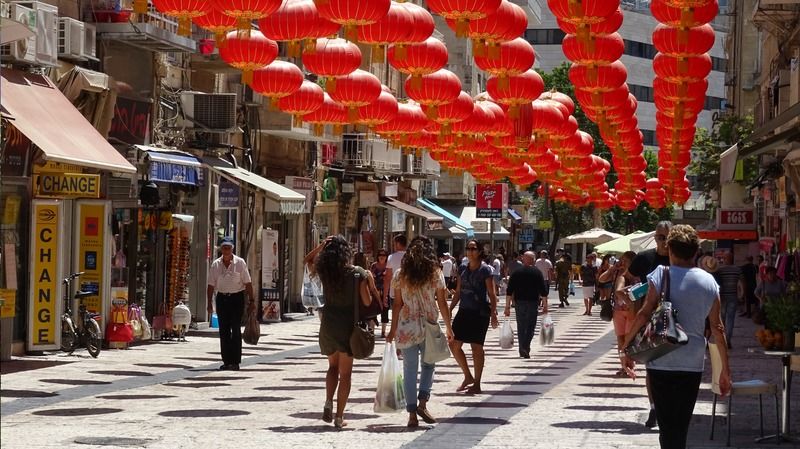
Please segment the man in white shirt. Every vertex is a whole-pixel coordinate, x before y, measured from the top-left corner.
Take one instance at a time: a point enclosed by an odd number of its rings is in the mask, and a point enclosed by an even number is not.
[[[550,282],[554,275],[553,270],[553,266],[552,262],[548,258],[548,253],[546,250],[542,250],[539,257],[534,264],[537,269],[542,272],[548,290],[549,292]]]
[[[394,291],[392,287],[392,280],[393,274],[397,272],[401,267],[401,261],[406,252],[407,242],[406,235],[400,234],[394,237],[393,240],[394,252],[390,254],[387,260],[387,268],[384,277],[384,286],[389,286],[389,288],[384,288],[384,304],[388,304],[391,309],[392,306],[392,301],[394,297]]]
[[[442,256],[440,260],[442,265],[442,269],[443,275],[445,279],[445,284],[448,290],[452,290],[451,285],[452,281],[453,261],[449,253],[445,252]]]
[[[218,317],[221,355],[223,362],[219,369],[238,371],[241,360],[242,337],[240,324],[244,309],[245,291],[249,299],[248,312],[255,309],[255,298],[253,292],[251,277],[245,260],[233,254],[234,244],[232,238],[226,237],[220,245],[221,256],[212,262],[208,275],[207,301],[207,310],[210,316],[214,310],[213,298],[216,291],[216,308]]]

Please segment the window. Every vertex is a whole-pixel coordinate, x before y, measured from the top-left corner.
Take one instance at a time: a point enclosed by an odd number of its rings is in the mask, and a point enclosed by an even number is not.
[[[630,84],[629,85],[630,91],[639,102],[645,102],[654,103],[654,95],[652,87]]]
[[[633,41],[625,39],[624,42],[624,54],[631,56],[644,58],[647,59],[652,59],[655,57],[656,51],[655,47],[653,45],[641,42]]]
[[[528,29],[525,33],[525,39],[534,45],[550,45],[561,44],[565,34],[562,30],[555,28],[557,29]]]
[[[658,144],[656,140],[656,134],[654,130],[652,130],[640,129],[643,135],[643,144],[647,146],[657,146]]]

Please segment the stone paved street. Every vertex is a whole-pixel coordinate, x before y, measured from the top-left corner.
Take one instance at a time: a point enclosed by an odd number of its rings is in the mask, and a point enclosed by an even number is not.
[[[205,448],[214,447],[323,448],[549,448],[631,448],[658,447],[657,432],[643,428],[648,407],[643,378],[635,380],[614,378],[617,367],[615,341],[610,325],[596,317],[584,317],[577,300],[567,309],[551,308],[556,324],[556,342],[552,347],[540,348],[537,335],[531,360],[519,359],[516,349],[501,350],[497,330],[489,332],[482,395],[470,396],[455,392],[462,375],[452,359],[437,366],[433,395],[429,408],[440,423],[411,430],[405,428],[406,413],[375,415],[372,406],[384,342],[379,338],[374,357],[355,363],[351,397],[345,416],[350,425],[341,432],[319,420],[324,399],[325,359],[319,355],[316,340],[318,320],[314,318],[263,326],[259,345],[244,347],[245,359],[239,372],[219,372],[218,343],[214,330],[193,332],[186,343],[162,342],[137,345],[128,350],[106,350],[95,360],[85,352],[20,358],[2,365],[2,448],[89,447]],[[753,323],[740,318],[735,333],[732,365],[734,380],[756,377],[778,382],[779,360],[745,351],[755,345]],[[707,371],[696,408],[690,440],[691,448],[725,447],[725,405],[718,405],[717,437],[709,442],[711,403]],[[734,399],[733,448],[790,447],[752,443],[758,432],[758,399],[745,397]],[[765,430],[770,434],[776,425],[773,398],[764,398]],[[800,429],[800,386],[795,378],[793,396],[793,429]]]

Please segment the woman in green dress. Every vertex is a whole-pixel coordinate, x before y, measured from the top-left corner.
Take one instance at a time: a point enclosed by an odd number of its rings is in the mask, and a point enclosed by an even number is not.
[[[354,324],[354,309],[358,308],[358,298],[367,307],[371,300],[366,282],[367,274],[364,269],[351,265],[351,248],[343,236],[337,235],[326,239],[316,261],[316,272],[322,282],[326,300],[324,313],[321,318],[319,341],[322,354],[327,356],[329,364],[326,376],[326,400],[323,411],[323,421],[329,422],[333,421],[336,428],[344,427],[343,413],[350,393],[353,359],[349,341]],[[335,393],[337,397],[337,405],[335,417],[333,413],[333,397]]]

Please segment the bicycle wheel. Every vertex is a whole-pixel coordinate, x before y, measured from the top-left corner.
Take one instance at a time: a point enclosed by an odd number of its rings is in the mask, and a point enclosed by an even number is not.
[[[93,319],[88,319],[86,325],[85,333],[86,339],[86,346],[89,353],[92,357],[97,358],[101,350],[102,342],[101,332],[98,323]]]
[[[69,354],[71,354],[76,348],[78,344],[78,337],[73,325],[72,320],[65,316],[62,316],[61,324],[62,328],[61,333],[61,341],[60,346],[61,350]]]

